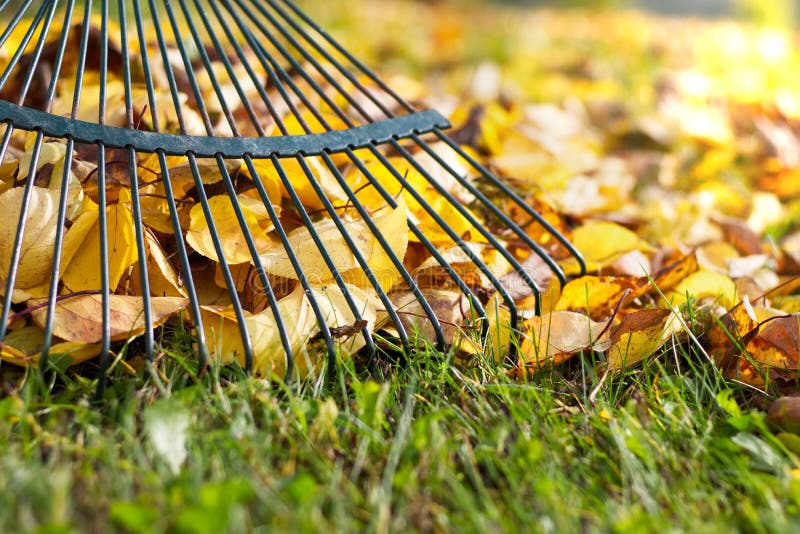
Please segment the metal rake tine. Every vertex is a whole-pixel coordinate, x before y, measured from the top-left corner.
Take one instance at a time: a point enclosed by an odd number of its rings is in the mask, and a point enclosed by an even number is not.
[[[149,0],[151,17],[152,17],[163,65],[167,79],[173,103],[173,109],[179,124],[180,133],[186,134],[187,130],[184,116],[182,112],[182,105],[179,96],[179,92],[176,79],[169,58],[169,53],[167,43],[165,39],[159,15],[155,5],[154,0]],[[148,93],[151,94],[154,86],[152,78],[147,80]],[[150,109],[155,120],[156,113],[154,109]],[[141,46],[146,48],[146,39]],[[152,107],[155,103],[153,99],[150,103]],[[207,129],[211,125],[205,125]]]
[[[434,329],[437,347],[442,351],[446,345],[441,325],[434,311],[409,272],[405,268],[402,262],[384,242],[384,238],[381,235],[381,245],[390,257],[392,261],[422,307]],[[370,215],[359,201],[355,192],[349,187],[341,173],[335,173],[336,178],[348,196],[349,201],[354,207],[376,237],[380,236],[380,232],[371,220]],[[353,163],[359,170],[375,186],[378,182],[354,152],[348,148],[345,152]],[[380,192],[390,207],[396,208],[397,204],[381,186]],[[413,222],[409,221],[409,226],[418,238],[423,235],[416,227]],[[396,314],[396,310],[390,305],[391,314]],[[459,278],[459,280],[465,289],[467,285]],[[452,273],[457,277],[456,273],[451,269]]]
[[[46,369],[48,361],[54,323],[58,289],[59,284],[62,249],[66,223],[66,214],[68,195],[69,176],[72,164],[74,142],[71,138],[67,138],[61,186],[59,193],[59,204],[56,225],[56,233],[53,254],[53,262],[50,277],[41,355],[39,364],[42,371]],[[65,19],[62,34],[56,56],[55,66],[49,89],[45,111],[49,111],[55,95],[56,85],[61,70],[74,8],[75,0],[68,0]]]
[[[489,180],[518,205],[530,216],[560,242],[579,263],[581,276],[586,273],[586,266],[581,254],[565,237],[537,212],[532,208],[512,189],[500,180],[483,165],[465,151],[439,128],[435,128],[433,132],[439,139],[447,144],[461,157],[465,160],[485,178]],[[566,284],[566,278],[562,270],[545,252],[537,253],[546,262],[557,275],[562,284]]]
[[[60,274],[60,269],[65,229],[68,189],[68,178],[72,162],[73,140],[68,138],[64,163],[64,170],[60,190],[59,205],[57,218],[56,237],[54,247],[53,265],[49,283],[48,297],[40,362],[40,369],[46,370],[52,339]]]
[[[287,135],[288,131],[280,115],[278,114],[258,77],[247,58],[244,51],[233,35],[228,24],[226,24],[216,2],[212,2],[208,4],[211,7],[225,34],[229,44],[231,44],[242,64],[247,71],[260,97],[267,108],[268,113],[283,135]],[[200,0],[194,0],[205,21],[208,19],[204,10],[200,9]],[[256,121],[257,126],[257,131],[259,135],[264,135],[263,131]],[[220,46],[219,50],[221,54],[225,51]],[[212,39],[215,38],[215,34],[211,31]],[[227,64],[229,61],[223,53]],[[215,47],[218,42],[215,40]],[[249,108],[249,100],[247,103]]]
[[[197,163],[194,153],[188,153],[188,158],[198,196],[217,256],[218,262],[222,271],[237,320],[245,353],[245,368],[248,373],[252,370],[253,360],[253,351],[247,325],[245,321],[244,312],[236,288],[236,284],[231,273],[213,217]],[[224,161],[217,160],[221,169],[225,168]],[[230,200],[235,205],[235,197]],[[245,224],[243,231],[247,231]]]
[[[488,267],[453,230],[419,192],[414,189],[408,182],[379,151],[375,151],[376,155],[402,185],[434,220],[437,224],[469,258],[473,263],[489,280],[509,307],[511,314],[511,324],[515,329],[517,321],[517,310],[513,301],[502,284],[497,279]],[[480,316],[482,320],[486,318],[485,310],[480,306]],[[413,158],[409,161],[420,173],[418,163],[416,166]],[[398,142],[389,142],[395,148],[399,147]],[[476,306],[480,303],[476,301],[472,304]],[[428,249],[432,254],[434,250]]]
[[[67,4],[66,13],[56,54],[53,71],[48,89],[44,111],[50,112],[56,92],[57,84],[61,71],[70,29],[71,22],[74,9],[75,0],[67,0]]]
[[[461,175],[426,143],[416,134],[411,136],[415,143],[432,158],[444,169],[462,186],[478,199],[493,215],[497,217],[544,261],[557,276],[562,283],[566,283],[565,275],[559,266],[544,252],[540,246],[536,243],[515,223],[478,189],[468,181],[465,177]],[[539,295],[537,291],[538,288],[534,290],[538,299]],[[461,154],[457,150],[456,154]]]
[[[342,87],[336,79],[294,38],[272,14],[268,12],[262,4],[256,3],[256,9],[269,20],[272,25],[286,38],[295,50],[319,72],[336,90],[367,122],[374,122],[374,120],[352,97],[349,91]],[[291,19],[274,2],[267,0],[274,9],[283,15],[284,20],[290,21]],[[308,75],[303,68],[300,73],[317,91],[317,85]],[[286,57],[292,61],[294,56],[290,54]],[[297,26],[293,26],[296,30]],[[302,34],[302,30],[298,30]]]
[[[475,308],[480,317],[486,317],[485,311],[479,300],[457,272],[449,265],[439,252],[437,248],[424,234],[413,221],[409,221],[408,225],[410,229],[432,256],[445,270],[461,291]],[[354,159],[354,163],[391,207],[396,207],[397,203],[379,181],[369,171],[360,160]],[[399,173],[374,146],[369,149],[393,175],[398,179]],[[442,347],[445,345],[440,323],[438,319],[433,323],[437,336],[437,343],[441,343]],[[424,297],[421,304],[427,313],[434,313]],[[410,287],[419,301],[419,289],[415,281]],[[485,324],[482,330],[482,337],[485,337]]]
[[[209,355],[199,300],[193,280],[190,263],[181,227],[175,198],[170,177],[166,156],[162,150],[158,154],[168,206],[182,271],[185,278],[185,284],[190,301],[191,310],[195,323],[196,337],[198,342],[199,354],[198,369],[202,372],[205,368]]]
[[[98,203],[99,211],[98,224],[100,235],[99,243],[100,249],[102,324],[101,350],[99,363],[100,371],[96,396],[101,398],[105,386],[106,376],[110,363],[111,325],[110,299],[109,256],[106,185],[106,150],[103,142],[98,142],[97,146],[98,154]],[[105,123],[107,81],[108,75],[108,0],[101,0],[102,19],[101,24],[100,79],[98,121],[101,125]]]
[[[9,265],[9,271],[7,275],[2,310],[0,314],[0,342],[5,339],[10,310],[18,272],[19,262],[21,257],[23,241],[34,183],[41,151],[43,135],[40,131],[36,136],[32,150],[29,174],[24,186],[22,202],[15,238]]]
[[[197,13],[201,18],[206,29],[207,35],[210,37],[220,59],[223,63],[230,80],[236,90],[240,100],[239,101],[247,112],[248,116],[258,135],[263,136],[264,132],[259,120],[234,71],[231,62],[226,53],[202,5],[199,0],[193,0],[197,9]],[[257,77],[253,76],[252,69],[247,61],[243,59],[241,48],[235,43],[236,54],[239,54],[253,82],[255,87],[261,89]],[[268,109],[274,120],[276,114],[270,104]],[[236,136],[237,128],[233,120],[231,126]],[[206,68],[211,76],[212,70],[207,63]],[[207,54],[204,54],[204,65],[207,59]],[[267,102],[269,100],[265,93],[263,96]],[[184,11],[187,17],[189,16],[184,5]],[[221,103],[224,100],[218,96]],[[185,0],[181,0],[182,6]],[[212,6],[216,5],[212,2]]]
[[[4,30],[0,35],[0,47],[4,46],[6,41],[13,31],[17,27],[24,16],[26,11],[30,6],[33,0],[28,0],[23,4],[21,5]],[[8,1],[3,5],[8,7]]]
[[[147,251],[145,243],[141,204],[139,193],[138,164],[135,152],[131,147],[128,151],[132,194],[131,195],[132,213],[134,222],[136,246],[138,251],[138,264],[140,275],[140,280],[143,305],[143,316],[145,329],[144,336],[146,357],[150,359],[154,358],[155,346],[153,327],[151,299],[147,260]]]
[[[245,155],[244,160],[259,195],[275,227],[276,232],[298,277],[299,282],[306,293],[310,293],[310,287],[305,279],[304,273],[299,264],[299,260],[289,243],[287,234],[280,221],[277,212],[274,208],[261,181],[252,159],[249,155]],[[277,310],[277,300],[267,281],[264,287],[270,287],[268,295],[275,319],[280,324],[284,323]],[[290,378],[294,363],[292,349],[286,352],[287,361],[286,378]],[[335,350],[329,330],[326,335],[322,334],[329,354],[333,353],[335,358]],[[291,347],[285,327],[279,331],[283,347]],[[267,277],[260,260],[256,267],[262,280]],[[317,307],[312,307],[318,321],[322,321],[322,316]],[[275,166],[279,173],[283,172]]]
[[[27,73],[23,82],[17,104],[22,105],[30,88],[30,85],[36,72],[52,23],[58,3],[54,2],[51,6],[50,10],[44,23],[35,48],[33,54]]]
[[[390,142],[402,155],[436,190],[441,195],[493,246],[513,268],[530,288],[539,301],[540,289],[536,283],[514,257],[505,248],[489,230],[484,227],[482,223],[453,197],[451,193],[435,180],[426,169],[421,166],[416,160],[397,140]],[[501,290],[492,282],[501,294],[507,294],[505,288]],[[512,315],[517,315],[515,309]]]
[[[195,322],[196,335],[199,356],[198,363],[198,369],[202,372],[208,360],[208,351],[199,300],[193,278],[180,222],[166,155],[163,150],[158,150],[157,154],[169,212],[173,228],[181,270],[185,279],[185,284],[190,301],[191,312]],[[155,131],[160,131],[157,105],[154,90],[154,85],[144,31],[144,24],[139,0],[134,0],[133,5],[140,45],[140,49],[150,113]],[[174,76],[168,76],[174,101],[178,98],[174,91],[175,85]],[[182,115],[178,115],[182,125]]]
[[[13,71],[14,71],[28,46],[33,35],[47,12],[46,8],[49,4],[43,3],[30,24],[26,33],[17,49],[8,63],[5,70],[0,77],[0,91],[5,86]],[[50,13],[45,21],[39,40],[42,44],[47,32],[43,29],[49,27],[54,11],[51,7]],[[29,65],[28,73],[26,77],[30,79],[35,71],[34,62]],[[23,100],[26,89],[21,92]]]
[[[138,165],[135,151],[129,146],[128,151],[128,160],[131,183],[131,204],[134,223],[136,245],[138,253],[138,263],[143,305],[145,351],[147,359],[152,359],[154,355],[154,339],[150,289],[147,260],[147,250],[145,244],[143,222],[139,193]],[[134,128],[133,116],[132,87],[128,42],[126,5],[124,0],[119,0],[117,5],[120,19],[120,36],[122,44],[122,54],[123,82],[125,91],[126,127]]]
[[[345,57],[374,83],[390,96],[407,111],[411,112],[415,111],[414,107],[402,98],[360,61],[306,14],[291,0],[282,0],[286,5],[300,17],[303,22],[311,27],[339,52]]]
[[[362,320],[361,312],[356,305],[346,283],[342,277],[331,256],[314,227],[313,222],[288,178],[285,174],[284,186],[292,198],[299,213],[322,257],[337,284],[342,291],[346,301],[354,315],[356,322]],[[315,191],[325,206],[326,202],[331,206],[331,210],[335,213],[330,202],[319,187],[313,174],[302,155],[298,154],[296,158]],[[363,332],[367,346],[371,354],[375,353],[374,342],[370,333],[364,327]],[[340,226],[341,222],[337,216],[334,222],[342,233],[344,228]],[[359,256],[357,249],[351,249],[355,256]],[[367,266],[362,255],[363,267]],[[348,245],[355,247],[350,241]],[[308,296],[313,300],[312,294]]]
[[[196,46],[196,50],[211,81],[218,100],[222,108],[225,117],[235,137],[239,137],[238,128],[234,119],[230,108],[223,94],[217,77],[210,64],[210,60],[192,18],[189,13],[185,0],[179,0],[184,17]],[[198,101],[198,106],[205,118],[208,114],[205,103],[201,102],[202,98],[202,94],[198,94],[196,97]],[[187,69],[193,88],[197,87],[198,92],[197,81],[193,70]],[[182,44],[178,45],[183,53],[184,48]]]
[[[171,27],[175,45],[177,46],[179,52],[185,68],[185,73],[189,81],[199,111],[206,131],[209,136],[214,136],[215,130],[212,124],[204,104],[202,93],[198,85],[190,58],[180,35],[179,28],[171,2],[165,2],[164,4]],[[171,71],[171,65],[167,69]]]
[[[89,30],[89,23],[91,14],[92,0],[86,0],[84,7],[84,13],[82,25],[81,40],[79,50],[78,62],[74,87],[73,92],[73,102],[70,116],[75,120],[78,116],[81,96],[88,48]]]
[[[229,0],[221,0],[224,4],[226,9],[236,23],[237,27],[242,33],[251,49],[256,55],[260,63],[267,73],[268,79],[276,88],[292,114],[304,130],[310,132],[311,129],[300,111],[294,103],[287,91],[282,80],[289,77],[276,61],[268,53],[263,50],[263,47],[253,34],[248,25],[241,18]],[[284,126],[281,130],[285,135],[289,133]],[[314,111],[313,106],[310,110]],[[277,76],[280,72],[281,76]]]
[[[361,314],[356,305],[340,274],[333,263],[330,261],[330,257],[321,241],[316,234],[313,225],[301,205],[296,201],[299,210],[315,242],[341,290],[357,321],[362,319]],[[302,157],[298,155],[298,160],[306,175],[323,203],[330,203],[325,197],[324,193],[316,182],[311,171]],[[371,274],[366,262],[355,247],[354,243],[350,242],[349,243],[362,266],[369,277]],[[371,334],[363,327],[362,332],[370,352],[374,353],[375,349]],[[349,242],[350,239],[337,217],[334,220],[345,238]],[[204,117],[207,116],[198,91],[197,99]],[[193,88],[197,87],[192,73],[188,73]],[[291,183],[285,183],[286,188],[293,193]],[[245,224],[242,229],[246,234],[250,233]],[[206,66],[211,76],[214,76],[210,69],[206,62]],[[309,299],[314,299],[313,294],[309,294]],[[231,197],[232,202],[236,202],[235,197]],[[233,205],[236,209],[239,206]],[[205,53],[201,51],[201,56]],[[208,60],[204,56],[204,61]],[[229,115],[229,120],[233,120]],[[333,214],[335,217],[335,210]]]
[[[99,246],[100,244],[101,294],[102,319],[101,350],[99,364],[100,370],[98,382],[97,397],[101,397],[105,386],[105,377],[110,364],[110,345],[111,341],[110,324],[110,284],[109,277],[107,205],[105,179],[105,146],[102,142],[98,144],[98,199],[99,213],[98,224],[100,235]]]
[[[243,212],[237,203],[233,184],[222,157],[218,156],[218,165],[223,175],[223,179],[235,212],[239,224],[241,228],[257,273],[268,298],[274,319],[275,319],[282,345],[287,357],[287,376],[291,369],[290,363],[293,363],[293,352],[284,321],[278,310],[278,302],[273,289],[261,264],[256,246],[245,219]],[[273,224],[279,224],[278,217],[259,180],[254,180],[260,194],[267,198],[265,204]],[[246,366],[246,372],[252,372],[252,360]],[[249,163],[248,168],[253,167]]]
[[[16,278],[22,242],[25,230],[32,189],[36,174],[43,141],[43,134],[39,132],[34,143],[28,178],[24,189],[19,221],[6,285],[6,292],[0,317],[0,322],[3,326],[0,335],[0,340],[4,339],[7,319],[9,315]],[[55,13],[56,3],[52,3],[43,25],[18,99],[21,104],[24,100],[37,66]],[[19,47],[4,73],[0,87],[6,82],[8,76],[20,58],[45,12],[46,2],[41,7],[23,39],[24,44]],[[67,27],[63,28],[56,69],[60,68],[67,31]],[[1,162],[5,155],[13,128],[9,124],[4,137]],[[48,108],[54,94],[57,71],[51,81],[48,93]],[[14,22],[9,26],[8,31],[15,27],[19,19],[15,18]],[[30,1],[17,14],[20,18]],[[62,194],[60,205],[65,202],[66,195]],[[70,168],[65,164],[65,174]],[[1,40],[7,39],[6,33]],[[62,183],[62,193],[65,189]]]
[[[254,16],[253,12],[246,7],[241,0],[235,0],[240,7],[247,13],[253,23],[290,64],[309,86],[339,117],[349,127],[355,126],[347,115],[322,89],[317,83],[313,81],[305,70],[277,39],[273,36],[269,29]],[[308,109],[326,130],[332,129],[321,113],[308,100],[306,95],[280,65],[276,63],[276,68],[282,75],[297,95],[306,105]],[[264,45],[257,41],[258,45],[263,48]]]
[[[395,115],[365,86],[327,50],[319,43],[306,31],[283,9],[273,0],[267,0],[272,7],[280,14],[284,21],[290,25],[307,42],[328,61],[351,83],[379,109],[388,119]],[[315,25],[311,27],[318,33],[326,37],[326,32]],[[349,102],[351,97],[348,92],[345,96]],[[365,119],[370,120],[366,115],[362,115]]]
[[[223,251],[219,235],[217,231],[194,156],[189,154],[190,161],[197,191],[211,236],[226,283],[238,324],[245,352],[245,369],[248,373],[252,372],[254,359],[252,343],[235,283]],[[255,244],[238,201],[233,184],[222,157],[218,155],[217,162],[239,225],[254,261],[258,259]],[[187,19],[193,36],[197,43],[199,52],[234,134],[237,134],[236,124],[219,89],[219,85],[192,21]],[[187,66],[187,75],[195,95],[197,105],[207,127],[209,135],[213,135],[213,127],[195,76]],[[177,23],[171,8],[167,6],[168,13],[174,31],[177,31]],[[185,63],[188,59],[184,45],[178,41],[178,46]],[[185,3],[181,0],[182,9],[186,9]],[[272,311],[277,315],[277,308]]]
[[[351,236],[347,233],[335,208],[331,202],[325,195],[317,181],[313,176],[308,176],[311,184],[317,194],[348,245],[365,274],[375,290],[396,328],[405,351],[410,352],[410,347],[405,329],[390,300],[372,271],[363,255],[358,249]],[[373,235],[401,273],[405,270],[401,263],[387,244],[385,239],[371,220],[369,216],[361,218],[368,226]],[[322,158],[339,183],[343,185],[344,190],[349,193],[349,189],[344,181],[343,177],[331,158],[329,154],[323,154]],[[367,335],[365,327],[362,332]]]
[[[331,332],[315,298],[313,298],[312,292],[305,273],[301,265],[288,240],[288,237],[281,224],[276,224],[276,229],[280,240],[285,250],[304,290],[309,297],[310,304],[319,324],[323,338],[327,348],[329,365],[335,364],[336,352]],[[273,155],[270,159],[275,167],[282,182],[293,199],[300,200],[293,188],[277,156]],[[262,199],[267,205],[266,193],[261,186],[260,192]],[[255,168],[252,165],[252,160],[247,159],[251,172],[255,172]],[[272,217],[274,211],[269,204],[268,208]],[[277,216],[273,220],[278,221]]]
[[[2,0],[4,1],[0,2],[0,13],[5,10],[6,6],[7,8],[11,0]]]

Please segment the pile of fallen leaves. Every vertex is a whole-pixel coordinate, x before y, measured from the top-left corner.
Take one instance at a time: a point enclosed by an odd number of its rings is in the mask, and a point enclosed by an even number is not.
[[[422,107],[435,107],[451,115],[455,139],[530,202],[583,253],[588,273],[501,195],[486,192],[552,254],[570,278],[564,287],[536,262],[525,263],[544,290],[538,317],[529,292],[515,296],[524,321],[511,332],[507,309],[486,280],[412,196],[387,174],[385,181],[398,206],[392,209],[346,158],[332,158],[392,249],[423,287],[458,351],[516,357],[520,376],[590,350],[603,355],[609,369],[625,368],[662,351],[667,343],[693,343],[732,378],[760,387],[770,383],[795,384],[800,346],[800,101],[800,60],[792,34],[733,23],[665,20],[632,13],[587,14],[575,12],[463,9],[403,3],[380,3],[381,7],[345,10],[348,48],[376,53],[367,60],[388,72],[418,69],[418,81],[397,73],[388,83]],[[265,270],[278,294],[278,307],[303,370],[321,360],[316,317],[253,182],[254,170],[311,281],[313,291],[343,355],[363,347],[362,329],[393,334],[383,305],[296,160],[285,160],[286,173],[361,311],[362,320],[357,322],[297,212],[296,206],[271,162],[228,160],[225,168],[237,184],[237,197]],[[0,166],[0,282],[7,278],[25,181],[33,174],[35,179],[13,299],[15,303],[0,357],[25,366],[39,358],[56,234],[56,219],[67,145],[60,139],[44,139],[35,173],[29,168],[36,135],[17,131]],[[73,156],[67,187],[69,197],[51,354],[68,354],[74,364],[97,355],[101,336],[97,150],[81,146]],[[242,359],[243,350],[222,270],[187,157],[168,157],[167,165],[178,208],[178,228],[190,250],[193,283],[198,291],[210,350],[220,360]],[[281,373],[286,367],[273,313],[260,285],[216,160],[198,160],[201,182],[251,332],[256,371]],[[106,172],[112,341],[125,342],[144,332],[130,177],[124,170],[129,152],[108,150]],[[158,155],[135,155],[155,325],[178,318],[189,302],[175,252],[175,236]],[[340,212],[346,229],[409,326],[431,335],[400,275],[365,223],[347,205],[347,197],[322,158],[307,158],[310,171]],[[513,274],[462,216],[445,203],[409,163],[397,157],[390,162],[484,258],[498,277],[513,282]],[[479,326],[465,321],[464,302],[406,226],[411,219],[470,282],[488,312],[488,338],[480,340]],[[125,124],[120,81],[110,80],[108,124]],[[494,60],[472,66],[476,41],[489,46]],[[393,32],[370,33],[366,16],[399,26]],[[389,172],[367,152],[366,167],[379,178]],[[68,114],[72,102],[55,100],[51,112]],[[454,99],[447,89],[468,82],[469,91]],[[164,131],[176,127],[173,116],[159,118]],[[146,108],[146,94],[134,94],[134,107]],[[505,242],[523,263],[530,256]],[[191,125],[202,135],[202,120],[195,116]],[[158,87],[157,98],[168,98],[168,87]],[[81,108],[88,120],[98,110]],[[188,100],[184,113],[195,114]]]

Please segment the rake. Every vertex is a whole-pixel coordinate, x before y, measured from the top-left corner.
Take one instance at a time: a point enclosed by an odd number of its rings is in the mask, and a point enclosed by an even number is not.
[[[0,119],[5,125],[0,143],[0,209],[6,225],[0,233],[3,302],[0,317],[3,359],[28,365],[38,360],[43,369],[55,355],[68,355],[73,363],[99,355],[100,376],[104,378],[118,349],[135,336],[150,359],[160,351],[174,318],[186,309],[201,371],[212,357],[240,363],[249,372],[302,373],[325,361],[332,370],[338,354],[358,350],[373,357],[379,350],[414,349],[422,334],[443,351],[460,331],[473,331],[481,341],[491,334],[489,317],[501,310],[511,331],[520,323],[519,299],[534,298],[538,309],[542,289],[554,280],[564,284],[563,262],[584,265],[560,229],[481,163],[479,156],[444,133],[451,125],[437,111],[415,109],[289,0],[63,1],[0,2],[0,14],[7,23],[0,34]]]

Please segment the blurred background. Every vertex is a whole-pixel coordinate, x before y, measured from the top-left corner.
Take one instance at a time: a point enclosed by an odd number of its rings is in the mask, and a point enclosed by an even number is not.
[[[736,17],[766,23],[782,25],[796,20],[800,9],[800,0],[487,0],[473,0],[473,3],[483,2],[488,3],[494,2],[530,6],[582,7],[587,8],[637,8],[659,13],[679,15],[697,15],[707,17]]]

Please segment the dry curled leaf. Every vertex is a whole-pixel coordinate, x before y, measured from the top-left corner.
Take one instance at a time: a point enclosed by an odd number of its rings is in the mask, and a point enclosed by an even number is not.
[[[584,350],[604,351],[608,349],[611,343],[608,333],[608,323],[594,321],[584,314],[567,311],[557,311],[528,319],[524,324],[523,331],[525,336],[520,349],[521,356],[526,364],[535,368],[550,362],[559,363]]]
[[[640,310],[624,315],[619,325],[615,327],[611,336],[611,345],[607,353],[607,360],[609,368],[616,369],[631,367],[657,351],[670,337],[680,324],[675,318],[672,311],[668,309],[649,309]]]
[[[359,251],[381,288],[388,291],[398,280],[400,275],[389,255],[363,220],[349,220],[342,223],[353,242],[354,247]],[[371,283],[350,246],[333,220],[326,219],[314,224],[314,230],[326,250],[329,259],[345,281],[363,288],[372,287]],[[309,281],[314,284],[324,284],[334,280],[333,274],[308,229],[303,227],[289,233],[289,244]],[[397,208],[375,217],[373,223],[385,240],[391,252],[402,262],[408,243],[406,209],[401,203]],[[297,274],[285,249],[275,248],[260,256],[264,268],[269,274],[297,280]]]
[[[57,302],[54,316],[53,335],[63,340],[88,344],[98,343],[102,340],[103,330],[103,300],[101,295],[94,294],[65,297]],[[110,339],[113,341],[126,339],[140,335],[144,332],[144,302],[141,297],[120,295],[109,295],[110,321]],[[188,305],[189,299],[176,297],[152,297],[150,301],[151,307],[150,311],[153,324],[157,326]],[[33,320],[38,326],[43,328],[47,312],[46,307],[39,306],[32,313]]]

